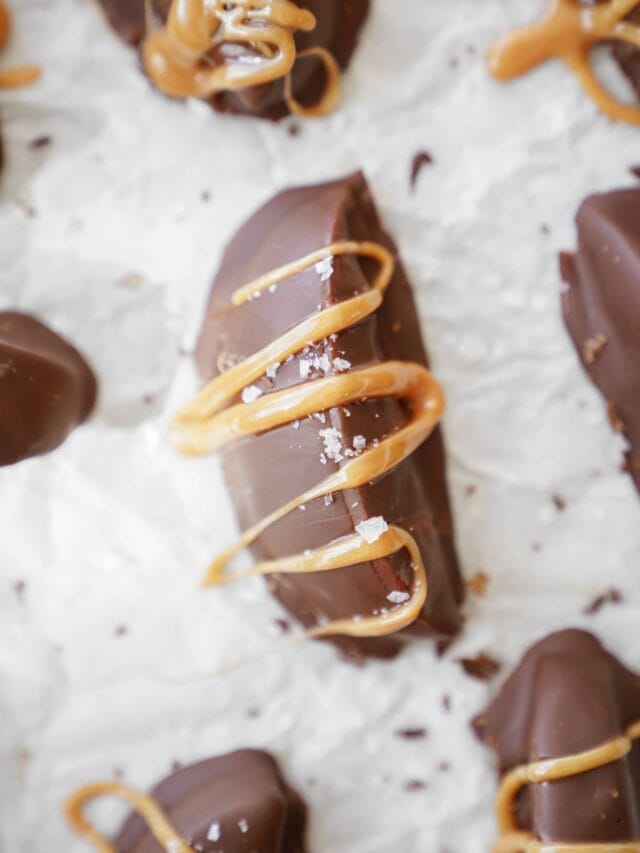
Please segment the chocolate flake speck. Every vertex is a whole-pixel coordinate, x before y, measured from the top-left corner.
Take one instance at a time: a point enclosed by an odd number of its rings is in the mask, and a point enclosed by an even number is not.
[[[427,785],[425,781],[416,779],[409,779],[404,785],[404,790],[409,792],[413,792],[425,789]]]
[[[413,158],[410,177],[410,186],[412,190],[415,190],[419,175],[423,167],[427,165],[431,165],[434,161],[433,156],[428,152],[423,150],[416,153]]]
[[[558,512],[563,512],[566,508],[566,502],[561,496],[557,494],[552,494],[552,500],[554,505]]]
[[[617,589],[612,587],[596,597],[583,611],[585,615],[593,615],[597,613],[607,604],[619,604],[623,602],[623,594]]]
[[[30,141],[29,146],[31,149],[36,150],[49,146],[52,142],[52,137],[48,135],[44,135],[37,137]]]
[[[640,178],[640,165],[638,165],[630,167],[630,173],[635,176],[635,177]]]
[[[395,732],[396,736],[404,739],[411,740],[423,739],[423,738],[427,737],[428,731],[424,728],[419,727],[417,728],[410,728],[400,729]]]
[[[126,625],[121,624],[115,627],[114,632],[114,637],[123,637],[128,633],[128,629]]]
[[[473,658],[460,658],[458,661],[469,676],[476,679],[484,681],[488,681],[502,669],[502,663],[483,651]]]
[[[17,580],[14,584],[14,591],[19,601],[24,601],[24,596],[26,589],[26,582],[23,580]]]

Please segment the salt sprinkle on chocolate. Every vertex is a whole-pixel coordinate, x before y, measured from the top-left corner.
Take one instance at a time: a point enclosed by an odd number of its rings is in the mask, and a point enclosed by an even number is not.
[[[388,531],[388,524],[382,516],[378,516],[367,519],[356,526],[356,530],[365,540],[368,544],[372,544],[379,540],[382,535]]]
[[[386,597],[387,600],[394,604],[400,604],[404,603],[410,599],[409,593],[405,591],[393,590]]]
[[[327,281],[333,273],[333,255],[328,255],[327,257],[315,264],[315,269],[319,276],[322,282]]]
[[[251,403],[255,401],[264,394],[262,389],[255,385],[251,385],[243,389],[241,397],[244,403]]]
[[[207,840],[212,842],[216,842],[220,840],[221,836],[221,826],[219,821],[214,821],[210,826],[207,835]]]

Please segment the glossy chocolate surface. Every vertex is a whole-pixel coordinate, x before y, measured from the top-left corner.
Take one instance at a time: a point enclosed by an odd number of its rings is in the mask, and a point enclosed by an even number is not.
[[[74,428],[88,417],[95,403],[97,388],[96,379],[85,360],[74,347],[36,319],[18,312],[0,312],[0,465],[8,465],[29,457],[47,453],[60,445]]]
[[[305,853],[306,806],[297,793],[285,783],[273,758],[267,753],[256,750],[242,750],[179,769],[153,789],[152,794],[171,822],[187,843],[203,853]],[[157,843],[140,817],[133,815],[126,821],[115,842],[118,853],[164,853],[163,848]]]
[[[331,52],[342,69],[346,67],[357,44],[359,34],[368,13],[370,0],[296,0],[298,5],[313,12],[317,20],[316,29],[309,33],[296,33],[295,40],[299,51],[314,46],[324,47]],[[283,97],[283,80],[272,83],[233,92],[223,92],[211,99],[210,104],[220,112],[238,113],[278,120],[289,113]],[[144,34],[145,27],[144,0],[98,0],[110,24],[123,39],[131,44],[139,44]],[[293,94],[298,101],[305,105],[311,105],[318,101],[325,87],[325,73],[321,63],[313,58],[298,60],[293,72]],[[227,54],[235,57],[252,54],[251,50],[236,44],[222,47],[210,54],[209,59],[215,63],[223,61]],[[172,0],[153,0],[155,10],[161,19],[165,18]]]
[[[577,217],[579,244],[577,254],[564,254],[561,258],[562,275],[569,288],[563,299],[565,321],[586,370],[607,401],[612,423],[628,437],[631,447],[627,459],[629,470],[640,490],[640,189],[627,189],[590,197],[582,204]]]
[[[498,770],[503,773],[517,766],[541,759],[568,756],[593,748],[623,734],[626,728],[640,719],[640,677],[626,669],[617,659],[607,652],[593,635],[579,630],[566,630],[548,636],[530,649],[487,710],[474,724],[478,735],[497,752]],[[636,741],[632,751],[621,760],[572,778],[545,784],[533,784],[523,791],[517,803],[520,825],[543,841],[612,842],[640,839],[640,743]]]
[[[351,256],[334,258],[333,273],[325,282],[313,267],[280,284],[275,291],[235,309],[229,303],[234,290],[269,270],[339,240],[377,240],[395,252],[394,243],[383,230],[364,178],[358,174],[342,181],[287,191],[274,198],[244,225],[229,244],[213,287],[197,350],[197,361],[204,381],[214,377],[226,365],[240,361],[306,317],[317,312],[319,306],[343,300],[366,288],[373,269]],[[453,635],[460,626],[459,606],[462,596],[445,476],[445,461],[441,433],[437,429],[426,443],[389,474],[366,488],[335,494],[333,502],[315,501],[276,524],[258,540],[253,552],[259,560],[295,554],[353,532],[356,525],[368,518],[382,515],[388,523],[406,527],[418,541],[427,569],[430,593],[423,614],[410,630],[414,634]],[[325,447],[319,431],[332,426],[340,431],[346,447],[360,434],[370,441],[404,425],[409,415],[400,400],[373,400],[326,412],[323,423],[314,416],[228,447],[223,453],[223,467],[241,526],[243,530],[338,469],[334,462],[321,463]],[[306,626],[314,626],[319,620],[370,614],[374,609],[390,606],[386,596],[394,590],[406,591],[412,577],[405,551],[397,556],[332,572],[274,577],[269,584],[275,596]],[[427,363],[412,294],[400,261],[381,308],[371,317],[304,356],[320,355],[347,360],[353,369],[391,358]],[[342,647],[352,653],[393,654],[399,650],[399,638],[344,640]],[[282,365],[273,383],[262,381],[265,392],[301,382],[300,357]]]

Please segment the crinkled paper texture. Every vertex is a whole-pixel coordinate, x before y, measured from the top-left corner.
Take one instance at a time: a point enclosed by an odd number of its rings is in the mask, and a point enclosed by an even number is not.
[[[373,0],[374,10],[346,79],[342,108],[327,120],[304,123],[295,137],[287,126],[216,116],[200,103],[172,103],[154,91],[138,70],[136,56],[110,33],[90,0],[14,0],[16,31],[2,64],[28,59],[43,63],[43,81],[29,90],[2,91],[1,117],[7,157],[0,214],[0,307],[31,311],[77,342],[102,379],[96,415],[54,454],[0,470],[0,747],[2,759],[0,848],[8,853],[82,853],[88,847],[69,833],[59,810],[64,797],[79,784],[121,772],[127,781],[146,788],[172,766],[250,744],[272,750],[312,807],[311,848],[315,853],[486,853],[493,834],[493,757],[474,739],[467,724],[496,687],[466,677],[455,658],[485,650],[512,666],[527,645],[552,629],[574,624],[591,627],[630,664],[640,668],[640,504],[629,479],[619,471],[623,444],[609,427],[602,401],[584,376],[561,321],[557,251],[575,245],[573,214],[586,193],[632,183],[628,168],[639,161],[638,131],[600,117],[562,65],[552,63],[512,85],[496,84],[483,67],[483,50],[506,26],[529,19],[543,0]],[[465,635],[442,660],[427,641],[413,644],[397,661],[353,668],[321,644],[284,645],[273,623],[281,615],[259,580],[211,591],[198,587],[207,559],[234,537],[233,516],[216,461],[177,457],[165,438],[168,419],[197,387],[190,355],[210,281],[226,241],[258,204],[288,185],[332,178],[363,167],[412,276],[436,372],[447,390],[449,406],[444,425],[459,547],[467,575],[483,569],[491,578],[486,598],[470,597]],[[589,617],[581,612],[598,593],[612,585],[624,591],[624,603]],[[412,194],[409,189],[410,161],[419,149],[434,155]],[[112,804],[96,811],[105,829],[114,829],[124,809]],[[404,728],[426,727],[428,737],[407,742],[394,733]],[[52,144],[34,149],[28,143],[45,134]]]

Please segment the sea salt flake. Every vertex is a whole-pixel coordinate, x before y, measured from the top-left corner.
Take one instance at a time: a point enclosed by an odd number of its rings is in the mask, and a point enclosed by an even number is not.
[[[298,420],[296,420],[292,422],[292,427],[296,430],[298,430],[300,426],[300,421]]]
[[[243,403],[251,403],[255,401],[264,394],[262,389],[255,385],[250,385],[243,390],[241,395]]]
[[[338,429],[330,427],[319,431],[319,435],[324,440],[325,452],[327,458],[335,462],[339,462],[344,458],[343,454],[342,435]]]
[[[324,412],[316,412],[318,413],[313,413],[312,417],[324,424],[326,421],[326,416]]]
[[[219,821],[214,821],[210,826],[207,835],[207,840],[212,842],[216,842],[220,840],[221,836],[221,825]]]
[[[397,590],[393,590],[386,596],[387,600],[394,604],[402,604],[409,600],[410,596],[408,592],[404,591]]]
[[[267,368],[266,373],[267,378],[274,380],[281,365],[281,362],[275,362]]]
[[[166,848],[166,853],[181,853],[184,849],[184,844],[180,840],[172,839],[168,841]]]
[[[317,369],[322,371],[326,374],[330,372],[331,368],[331,363],[328,354],[324,354],[314,358],[314,367]]]
[[[315,264],[315,269],[319,276],[322,282],[327,281],[333,273],[333,255],[329,255]]]
[[[334,503],[334,498],[333,494],[328,494],[324,496],[324,504],[326,507],[329,506]]]
[[[382,516],[378,516],[367,519],[356,526],[356,530],[365,540],[368,544],[372,544],[379,540],[382,535],[388,530],[388,524]]]
[[[273,284],[268,287],[268,292],[270,293],[274,293],[277,289],[277,285],[275,284]]]
[[[346,372],[351,368],[352,364],[348,360],[341,358],[335,358],[333,361],[333,367],[336,372]]]
[[[305,359],[300,359],[299,364],[299,368],[300,378],[304,379],[308,378],[311,372],[313,364],[311,359]]]
[[[241,833],[246,834],[249,830],[249,823],[246,819],[242,819],[238,822],[238,826],[239,828]]]
[[[367,441],[364,435],[356,435],[353,440],[353,446],[355,450],[359,452],[365,449],[367,444]]]

